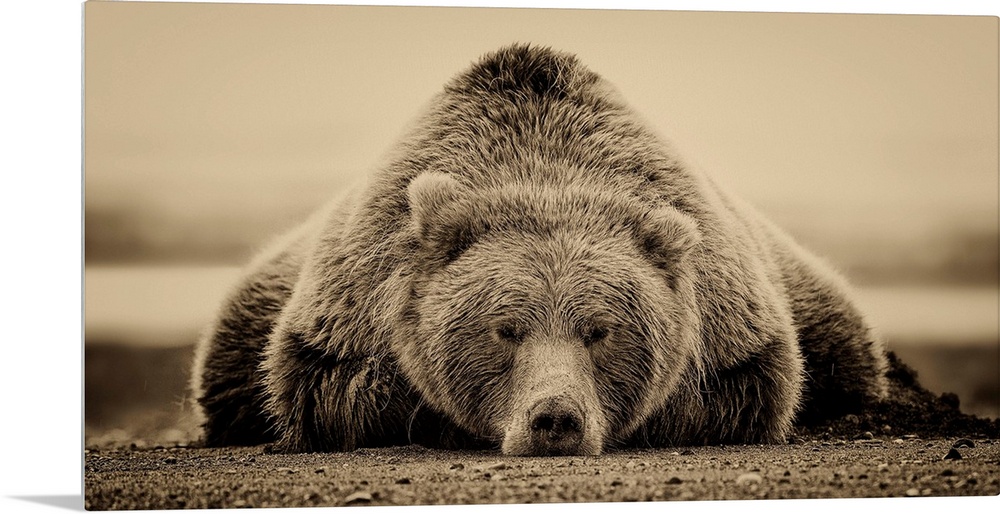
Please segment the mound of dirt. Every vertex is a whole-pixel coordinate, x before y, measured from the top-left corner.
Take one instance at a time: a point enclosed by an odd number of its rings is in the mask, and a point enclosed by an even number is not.
[[[796,429],[797,438],[846,439],[870,438],[878,436],[905,436],[925,438],[953,437],[1000,438],[1000,420],[993,420],[962,413],[959,409],[959,399],[955,394],[945,393],[938,396],[924,388],[917,379],[917,373],[890,351],[887,355],[889,364],[887,375],[889,382],[889,393],[884,401],[868,406],[861,415],[850,414],[840,418],[810,426],[801,426]]]

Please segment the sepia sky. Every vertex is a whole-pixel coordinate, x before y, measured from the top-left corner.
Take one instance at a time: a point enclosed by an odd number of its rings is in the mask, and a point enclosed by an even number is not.
[[[369,170],[441,85],[484,53],[513,42],[532,42],[576,53],[584,63],[610,81],[649,123],[718,181],[786,224],[799,224],[832,233],[916,238],[957,227],[996,232],[998,193],[997,18],[990,17],[778,14],[617,11],[88,2],[85,7],[85,139],[86,207],[159,213],[181,224],[216,219],[279,220],[302,215]]]

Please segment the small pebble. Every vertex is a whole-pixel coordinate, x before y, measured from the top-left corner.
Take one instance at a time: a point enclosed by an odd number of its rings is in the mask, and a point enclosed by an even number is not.
[[[948,452],[943,458],[945,460],[957,460],[962,459],[962,456],[957,449],[953,447]]]
[[[503,462],[498,463],[488,467],[488,469],[493,470],[502,470],[511,469],[511,466],[510,466]],[[572,465],[572,461],[570,461],[570,465]]]
[[[760,474],[754,473],[746,473],[737,477],[736,481],[737,485],[758,484],[763,480]]]
[[[683,482],[683,480],[676,476],[673,476],[667,480],[666,483],[674,485],[679,484]]]
[[[176,457],[167,457],[162,461],[166,464],[175,464],[178,462]]]
[[[349,505],[356,504],[366,503],[370,503],[373,499],[372,494],[368,492],[364,491],[360,491],[350,495],[345,499],[345,503]]]
[[[962,448],[964,447],[971,448],[975,447],[975,443],[971,440],[966,438],[961,438],[963,439],[959,439],[953,443],[952,448]]]
[[[909,497],[913,497],[920,496],[920,490],[916,488],[911,488],[907,490],[906,489],[905,495]]]
[[[455,463],[451,465],[449,469],[452,470],[459,471],[464,469],[465,468],[464,464],[460,463]]]

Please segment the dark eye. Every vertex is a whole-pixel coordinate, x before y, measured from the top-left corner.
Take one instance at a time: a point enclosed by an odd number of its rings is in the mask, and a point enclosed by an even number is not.
[[[583,343],[587,346],[597,343],[605,339],[608,334],[608,330],[601,326],[589,326],[583,332]]]
[[[521,343],[527,334],[527,330],[521,326],[515,323],[504,323],[497,327],[496,332],[497,337],[501,340],[512,343]]]

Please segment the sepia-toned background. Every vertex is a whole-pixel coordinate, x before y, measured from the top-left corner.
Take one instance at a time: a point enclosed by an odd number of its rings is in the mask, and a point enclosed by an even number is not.
[[[85,426],[87,443],[139,440],[176,441],[193,435],[191,422],[180,410],[193,341],[253,251],[306,217],[314,208],[369,172],[407,124],[448,79],[484,53],[513,42],[530,42],[569,51],[618,87],[625,99],[693,162],[846,273],[891,348],[914,367],[931,390],[958,392],[965,412],[1000,417],[1000,360],[998,330],[998,66],[996,18],[980,17],[716,13],[674,12],[87,2],[85,9]]]

